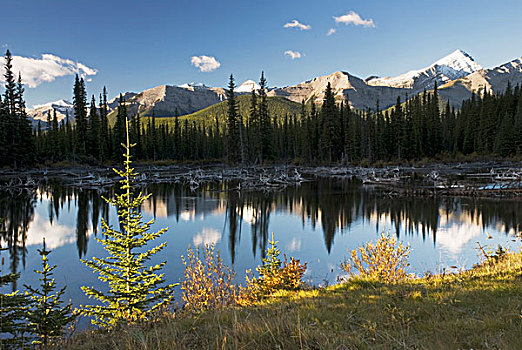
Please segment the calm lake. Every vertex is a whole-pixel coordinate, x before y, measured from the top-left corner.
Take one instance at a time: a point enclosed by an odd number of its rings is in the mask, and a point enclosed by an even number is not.
[[[145,219],[156,218],[154,229],[170,227],[161,239],[169,244],[153,261],[168,261],[165,271],[168,282],[179,281],[183,274],[181,255],[185,255],[188,246],[201,246],[207,243],[215,243],[226,263],[234,265],[238,281],[243,281],[245,270],[254,268],[260,263],[266,243],[273,231],[282,252],[308,262],[306,280],[315,285],[334,283],[343,273],[338,267],[347,255],[347,251],[369,241],[374,241],[383,230],[398,235],[400,240],[411,245],[410,271],[419,275],[441,272],[445,268],[449,270],[468,268],[480,260],[476,242],[494,249],[500,244],[513,250],[520,249],[520,241],[514,238],[521,229],[522,201],[510,199],[439,198],[435,197],[391,198],[382,191],[364,185],[358,180],[320,179],[274,192],[238,192],[236,183],[206,184],[193,191],[180,184],[161,184],[144,187],[142,191],[153,194],[142,209]],[[71,299],[74,305],[89,303],[80,287],[86,285],[102,286],[95,275],[79,260],[105,256],[105,251],[94,238],[101,235],[99,224],[102,216],[112,224],[118,224],[114,208],[107,206],[100,196],[112,197],[112,191],[81,190],[50,184],[35,190],[15,190],[0,194],[0,216],[6,219],[1,237],[3,247],[9,246],[9,250],[1,252],[4,263],[2,273],[12,270],[22,272],[17,288],[23,288],[23,284],[38,285],[37,275],[32,271],[41,265],[36,249],[41,247],[43,236],[51,249],[50,262],[58,266],[54,274],[59,285],[67,284],[66,299]]]

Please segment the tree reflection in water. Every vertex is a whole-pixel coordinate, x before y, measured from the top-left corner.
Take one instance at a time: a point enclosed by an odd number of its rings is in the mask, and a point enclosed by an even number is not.
[[[237,246],[241,238],[242,223],[250,224],[252,239],[252,255],[263,254],[268,239],[271,214],[286,213],[299,216],[303,224],[310,224],[314,229],[320,225],[323,233],[325,247],[329,254],[334,244],[336,234],[345,234],[356,221],[375,222],[375,230],[379,232],[379,224],[385,222],[391,224],[397,234],[421,235],[424,240],[430,239],[436,244],[437,232],[441,223],[456,218],[461,221],[468,221],[483,227],[494,226],[507,233],[511,231],[521,232],[522,201],[516,200],[426,197],[392,198],[387,195],[385,190],[378,190],[362,186],[358,181],[334,179],[320,179],[273,192],[253,191],[238,192],[238,182],[204,184],[194,192],[181,184],[156,184],[145,187],[142,191],[153,194],[143,209],[155,215],[173,217],[178,221],[188,217],[198,217],[213,214],[221,214],[225,220],[224,230],[229,236],[229,252],[234,263]],[[49,200],[49,222],[57,220],[65,207],[76,209],[76,242],[79,258],[87,253],[89,230],[96,234],[101,216],[109,218],[108,206],[100,197],[112,198],[112,190],[66,188],[58,184],[49,184],[34,190],[28,189],[2,192],[0,199],[0,217],[4,218],[1,235],[2,245],[9,247],[10,269],[14,272],[20,269],[20,261],[25,267],[27,232],[34,219],[36,205],[45,198]]]

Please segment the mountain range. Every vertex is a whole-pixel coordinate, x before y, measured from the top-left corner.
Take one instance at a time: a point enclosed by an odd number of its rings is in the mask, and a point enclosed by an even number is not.
[[[330,83],[338,100],[348,99],[351,106],[356,109],[374,109],[377,104],[383,109],[394,105],[399,95],[402,101],[426,90],[431,90],[437,84],[441,98],[458,108],[464,99],[470,98],[473,93],[482,93],[485,89],[489,92],[502,93],[510,82],[512,86],[522,83],[522,57],[490,69],[485,69],[463,50],[457,50],[424,68],[410,71],[395,77],[381,77],[373,76],[363,79],[344,71],[338,71],[331,74],[314,78],[296,85],[268,89],[268,96],[282,97],[295,102],[308,101],[322,102],[326,85]],[[139,111],[142,115],[155,115],[159,117],[173,117],[176,112],[180,115],[187,115],[226,100],[226,89],[219,87],[209,87],[202,84],[189,83],[177,86],[169,85],[161,85],[138,93],[130,92],[123,93],[130,115]],[[33,107],[28,112],[29,117],[33,119],[33,123],[47,121],[47,114],[56,108],[58,120],[64,119],[66,110],[73,119],[72,104],[64,99]],[[259,90],[259,85],[253,80],[248,80],[235,89],[238,94],[249,94],[254,89]],[[114,110],[118,104],[118,98],[114,97],[109,103],[109,109]]]

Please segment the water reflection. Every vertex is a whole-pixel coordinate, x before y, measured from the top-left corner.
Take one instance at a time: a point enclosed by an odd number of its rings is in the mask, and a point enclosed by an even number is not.
[[[520,201],[483,199],[422,197],[410,198],[391,198],[383,191],[365,187],[356,181],[329,179],[322,179],[275,192],[237,192],[238,183],[207,184],[194,191],[180,184],[151,185],[141,190],[152,195],[141,210],[155,217],[175,218],[176,222],[204,221],[207,216],[223,216],[223,230],[204,226],[193,234],[192,241],[194,246],[225,241],[225,234],[231,262],[235,262],[238,247],[242,236],[242,228],[245,224],[250,227],[250,250],[254,257],[263,254],[267,243],[271,218],[278,214],[298,216],[303,226],[310,225],[314,229],[321,228],[325,249],[330,254],[337,235],[342,235],[351,230],[354,224],[359,222],[375,224],[375,230],[379,231],[381,226],[391,227],[397,235],[418,235],[444,248],[451,254],[459,254],[463,247],[480,235],[489,227],[508,234],[520,232],[522,205]],[[101,216],[109,220],[109,207],[100,196],[112,197],[112,190],[102,191],[87,189],[66,188],[56,183],[36,189],[2,193],[0,200],[0,217],[4,218],[1,235],[2,246],[9,246],[10,267],[11,271],[19,271],[25,262],[28,245],[40,244],[43,236],[47,237],[47,245],[53,249],[75,241],[79,258],[86,255],[90,235],[96,235]],[[284,248],[289,252],[300,252],[303,242],[299,237],[292,237]],[[43,209],[38,206],[48,202],[47,219]]]

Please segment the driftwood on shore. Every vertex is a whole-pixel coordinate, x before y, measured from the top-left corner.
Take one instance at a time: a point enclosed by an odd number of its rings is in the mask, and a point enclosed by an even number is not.
[[[134,181],[138,186],[150,184],[169,183],[181,183],[195,190],[203,183],[220,183],[228,181],[237,181],[237,190],[250,189],[278,189],[291,184],[298,184],[306,180],[295,167],[279,167],[263,168],[259,167],[243,168],[210,168],[206,169],[182,167],[178,166],[162,167],[153,166],[138,168],[139,174]],[[100,189],[113,186],[121,179],[109,168],[83,168],[79,169],[58,170],[54,169],[36,170],[20,173],[9,171],[0,172],[0,190],[6,190],[34,188],[52,181],[59,181],[63,186],[87,189]]]
[[[288,166],[248,167],[236,168],[219,166],[193,167],[179,165],[171,166],[143,166],[136,168],[140,174],[135,180],[138,186],[162,183],[181,183],[194,190],[206,183],[220,183],[233,181],[234,185],[229,189],[238,190],[257,190],[266,191],[279,190],[291,185],[297,185],[305,181],[312,181],[317,178],[358,179],[363,185],[383,189],[391,196],[406,195],[452,195],[475,196],[522,196],[522,165],[510,163],[465,163],[467,164],[446,165],[436,164],[424,167],[414,167],[400,166],[376,168],[360,167],[302,167]],[[0,171],[0,190],[14,190],[33,189],[51,182],[58,182],[64,186],[85,189],[101,189],[113,187],[120,179],[111,168],[82,167],[84,168],[50,169],[39,169],[20,172],[9,170]]]

